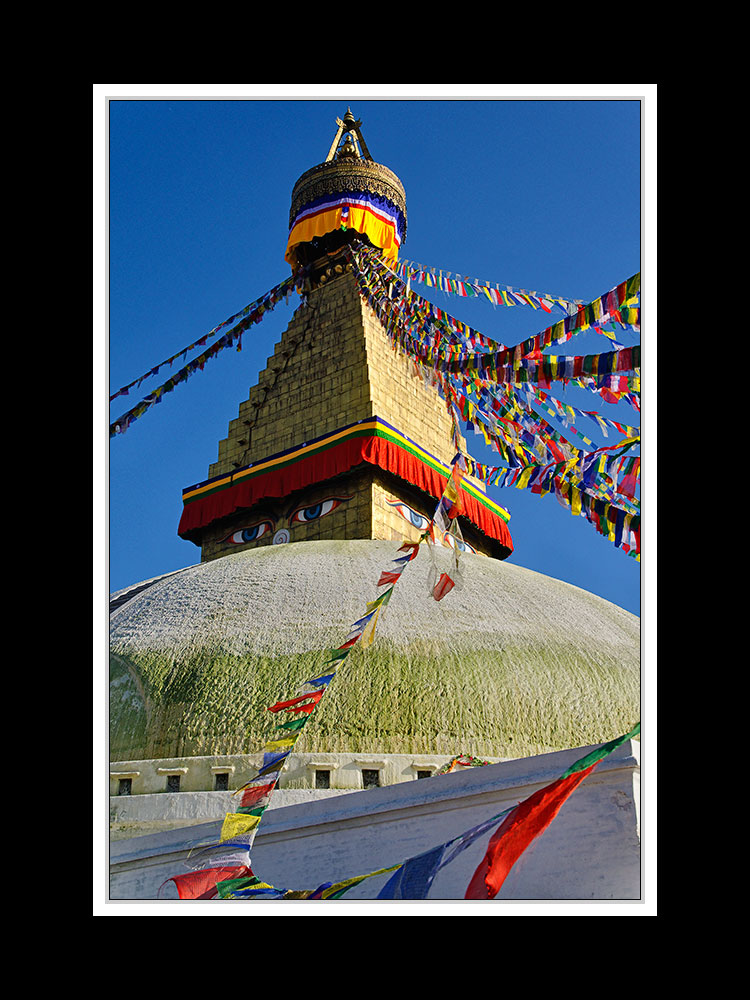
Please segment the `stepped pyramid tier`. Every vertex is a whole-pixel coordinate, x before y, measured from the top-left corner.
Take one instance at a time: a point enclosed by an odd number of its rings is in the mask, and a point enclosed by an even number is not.
[[[230,422],[228,437],[219,443],[219,460],[209,467],[209,478],[185,488],[179,534],[201,546],[203,560],[231,553],[238,548],[324,538],[418,539],[431,518],[447,481],[454,456],[451,420],[437,392],[423,383],[411,363],[391,350],[387,337],[370,307],[361,300],[352,274],[345,273],[310,293],[308,304],[299,308],[235,421]],[[513,549],[506,510],[490,499],[481,483],[466,476],[461,490],[465,515],[460,518],[463,542],[469,550],[504,559]]]
[[[435,387],[426,385],[413,362],[393,350],[380,320],[361,296],[347,262],[345,242],[367,240],[389,255],[406,232],[405,194],[397,176],[371,159],[358,122],[347,110],[324,163],[304,173],[295,185],[292,200],[290,246],[295,264],[304,264],[309,281],[304,298],[221,443],[207,478],[184,488],[179,535],[199,545],[203,562],[244,549],[304,540],[335,539],[417,540],[431,520],[451,472],[456,449],[451,418]],[[458,538],[443,536],[439,541],[502,560],[513,551],[508,512],[489,498],[483,483],[466,476],[461,489],[462,511]],[[374,206],[384,199],[395,208],[394,225],[385,227]]]

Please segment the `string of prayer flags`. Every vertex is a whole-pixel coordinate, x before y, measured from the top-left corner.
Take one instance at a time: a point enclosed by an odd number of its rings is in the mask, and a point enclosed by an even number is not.
[[[227,348],[237,343],[241,345],[242,334],[252,325],[261,321],[266,313],[274,309],[281,300],[287,298],[289,294],[304,279],[301,271],[277,285],[263,296],[215,329],[221,329],[238,316],[243,316],[236,324],[212,345],[182,368],[173,376],[146,396],[134,407],[122,415],[110,425],[110,437],[123,433],[138,419],[153,406],[161,402],[163,396],[172,391],[197,371],[202,371],[208,361]],[[128,394],[129,389],[150,375],[156,374],[161,366],[157,366],[148,373],[117,392],[111,398]],[[210,334],[171,358],[171,362],[194,346],[201,345],[209,338]]]
[[[598,763],[623,743],[641,732],[639,722],[630,732],[611,741],[577,761],[558,779],[535,793],[521,803],[509,814],[490,839],[486,853],[476,870],[466,890],[464,899],[493,899],[500,890],[512,867],[531,843],[545,831],[574,790],[594,769]]]
[[[428,590],[436,601],[440,601],[456,587],[461,588],[462,582],[459,567],[460,552],[463,540],[457,517],[463,511],[460,490],[465,463],[462,453],[458,452],[453,460],[451,472],[432,519],[431,528],[423,537],[427,540],[431,563],[431,568],[428,580]],[[452,565],[449,572],[438,565],[435,553],[436,545],[435,539],[436,529],[439,538],[450,537],[455,541],[451,546]]]
[[[617,452],[609,452],[605,461],[593,440],[575,422],[585,415],[606,438],[613,430],[625,437],[617,447],[623,454],[640,441],[639,429],[556,400],[548,391],[553,381],[572,382],[586,386],[608,402],[625,398],[640,410],[640,345],[584,356],[543,355],[542,349],[570,338],[578,330],[592,329],[602,332],[605,321],[640,330],[640,273],[587,304],[580,303],[562,320],[516,346],[502,349],[411,291],[403,281],[404,269],[397,273],[371,248],[353,247],[349,257],[362,294],[379,316],[395,349],[409,357],[427,385],[435,388],[445,401],[452,422],[453,436],[458,451],[464,451],[460,430],[461,418],[509,467],[486,467],[464,454],[465,465],[491,486],[525,488],[541,496],[551,493],[575,516],[583,515],[605,537],[634,558],[640,559],[640,507],[635,495],[640,467],[616,465]],[[434,520],[446,527],[452,499],[449,487]],[[433,580],[438,600],[452,588],[437,572]],[[575,446],[563,435],[568,434],[577,442]]]
[[[202,337],[158,364],[136,379],[121,388],[109,397],[110,402],[122,395],[128,395],[130,389],[141,384],[144,380],[157,374],[161,368],[172,364],[180,357],[184,357],[196,347],[205,345],[208,341],[226,327],[251,314],[255,315],[264,312],[268,305],[272,302],[288,295],[298,283],[298,278],[291,276],[280,283],[268,292],[222,322]]]
[[[622,328],[640,329],[640,308],[633,308],[640,295],[640,274],[635,275],[587,305],[579,302],[566,309],[566,317],[514,348],[505,348],[440,310],[403,286],[401,301],[384,307],[382,282],[372,282],[363,274],[360,286],[367,289],[366,298],[378,303],[378,310],[390,336],[397,313],[401,323],[402,347],[409,353],[415,351],[430,363],[438,363],[452,371],[479,369],[482,357],[496,368],[501,367],[510,360],[511,353],[518,364],[522,359],[533,360],[542,348],[569,340],[575,334],[589,329],[610,336],[605,327],[610,322]],[[467,356],[462,349],[456,350],[456,344],[449,335],[442,350],[422,352],[417,345],[429,341],[425,334],[434,332],[436,320],[437,325],[463,335],[459,338],[461,349],[470,343],[475,350],[479,346],[488,348],[495,356],[479,354]],[[353,255],[360,273],[366,271],[368,265],[379,274],[397,276],[374,248],[355,248]],[[431,330],[415,330],[413,323],[405,332],[402,316],[407,312],[412,319],[419,317],[424,321],[429,316]]]
[[[622,744],[640,734],[640,722],[629,732],[597,747],[573,763],[559,778],[522,801],[483,821],[448,841],[394,865],[339,881],[325,881],[313,890],[294,890],[272,886],[255,876],[249,864],[210,864],[202,869],[166,880],[175,883],[180,899],[248,899],[259,898],[324,900],[341,898],[351,889],[372,877],[394,873],[377,895],[377,899],[426,899],[436,875],[468,847],[502,821],[490,839],[484,857],[476,869],[465,891],[464,899],[493,899],[500,890],[510,871],[523,853],[549,826],[572,793],[593,771],[598,764]],[[470,759],[473,767],[489,763]],[[463,756],[451,762],[467,763]]]
[[[319,703],[336,673],[336,669],[304,681],[296,695],[267,707],[268,711],[285,719],[276,726],[286,735],[271,738],[265,743],[262,763],[253,778],[234,793],[240,796],[240,806],[225,815],[218,843],[201,850],[197,856],[196,871],[186,880],[182,875],[172,878],[181,894],[191,892],[191,884],[213,894],[204,898],[253,898],[266,895],[276,898],[337,898],[368,875],[334,886],[330,882],[320,889],[320,895],[292,893],[260,882],[250,869],[250,852],[256,833],[282,771],[306,722]],[[350,632],[342,646],[328,651],[326,662],[339,666],[357,642],[365,649],[371,644],[379,615],[389,603],[395,583],[406,565],[416,557],[421,539],[418,543],[404,543],[398,551],[406,553],[394,561],[399,568],[396,578],[382,594],[366,604],[366,613],[350,626]],[[223,879],[218,877],[222,872],[230,876]]]
[[[579,357],[543,355],[542,350],[584,329],[602,330],[605,321],[640,329],[640,309],[635,306],[640,289],[639,274],[588,305],[578,304],[559,322],[512,348],[496,343],[415,294],[375,251],[352,247],[346,251],[362,296],[380,318],[393,349],[411,360],[426,384],[440,392],[450,415],[457,455],[429,528],[418,543],[407,543],[377,581],[388,590],[366,605],[365,614],[352,624],[343,645],[328,651],[321,675],[303,682],[295,695],[268,707],[280,719],[276,727],[283,735],[268,739],[257,774],[239,790],[240,805],[225,817],[219,843],[199,851],[191,861],[199,871],[247,868],[240,877],[214,880],[214,890],[222,898],[338,898],[354,881],[324,883],[311,892],[281,889],[260,881],[251,871],[249,852],[265,809],[302,729],[350,652],[358,644],[366,650],[373,641],[378,622],[403,571],[426,539],[431,563],[427,590],[438,602],[462,583],[458,570],[462,476],[480,467],[464,450],[459,423],[462,416],[509,465],[485,470],[488,484],[526,488],[541,495],[551,493],[576,516],[582,514],[606,537],[638,559],[640,550],[640,516],[635,496],[640,467],[627,452],[641,440],[637,428],[614,424],[625,439],[608,448],[597,449],[587,437],[577,434],[589,450],[576,448],[531,405],[549,404],[569,431],[577,412],[538,394],[553,381],[583,380],[587,385],[619,392],[624,383],[631,394],[640,376],[640,345]],[[433,875],[450,855],[436,851],[391,880],[393,893],[418,883],[428,888]],[[529,805],[531,839],[553,819],[567,785],[561,785],[545,801]],[[510,824],[492,843],[492,856],[473,891],[489,892],[503,875],[495,861]],[[441,567],[436,556],[435,529],[453,538],[451,568]],[[583,780],[589,769],[581,769],[563,779]],[[127,418],[109,429],[120,434],[129,424]],[[149,406],[161,398],[162,387],[146,401]],[[239,323],[213,349],[238,331]],[[611,425],[594,418],[602,432]]]
[[[366,880],[393,871],[402,866],[396,865],[336,882],[326,881],[313,890],[294,890],[276,887],[263,882],[252,874],[220,882],[216,887],[216,895],[222,899],[245,899],[262,897],[289,900],[325,900],[341,898],[349,891]]]
[[[583,304],[576,300],[564,299],[557,296],[519,289],[470,278],[466,276],[440,270],[402,259],[396,270],[400,277],[422,283],[462,297],[486,296],[493,305],[509,306],[522,305],[530,305],[534,308],[541,307],[544,311],[549,312],[556,307],[567,313],[576,305]]]
[[[591,774],[598,764],[622,744],[640,734],[640,722],[631,731],[596,748],[572,764],[559,778],[522,801],[486,819],[449,840],[394,865],[339,881],[326,880],[312,890],[294,890],[275,887],[261,881],[250,871],[219,882],[214,889],[214,897],[225,899],[271,898],[293,900],[320,900],[337,899],[367,879],[393,873],[377,894],[378,900],[427,900],[435,877],[469,847],[500,824],[490,838],[487,848],[465,891],[464,899],[487,900],[495,898],[512,868],[531,843],[545,832],[574,790]]]
[[[451,773],[459,767],[469,767],[488,766],[491,762],[467,754],[463,754],[454,758],[448,763],[435,772],[437,774]]]

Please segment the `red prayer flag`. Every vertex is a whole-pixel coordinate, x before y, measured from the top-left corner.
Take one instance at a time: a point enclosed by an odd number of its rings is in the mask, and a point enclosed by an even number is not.
[[[538,791],[516,807],[497,829],[490,840],[485,856],[473,875],[465,894],[465,899],[493,899],[498,893],[514,864],[535,838],[542,834],[553,820],[568,797],[597,765],[598,761],[588,768],[561,778]]]
[[[235,878],[250,877],[253,873],[247,865],[207,868],[165,880],[174,882],[180,899],[208,899],[215,898],[217,894],[216,884],[221,881]]]
[[[358,635],[344,643],[343,645],[337,648],[337,650],[341,650],[349,648],[355,644],[359,640],[360,636]]]
[[[419,542],[405,542],[397,551],[406,551],[413,550],[412,552],[410,561],[416,556],[419,548],[420,544]]]
[[[377,586],[380,586],[389,583],[395,583],[400,578],[401,572],[383,571],[378,581]]]
[[[267,784],[251,787],[245,790],[242,795],[240,804],[242,808],[250,808],[262,799],[269,795],[274,787],[275,781]]]
[[[274,713],[284,709],[290,708],[303,702],[309,702],[311,706],[318,702],[323,695],[324,691],[318,691],[308,694],[302,695],[284,702],[280,702],[267,708],[267,710]]]
[[[636,458],[633,463],[631,471],[624,476],[620,484],[620,492],[629,497],[634,498],[637,487],[638,477],[640,470],[640,458]]]
[[[619,402],[620,397],[612,392],[606,387],[603,387],[599,389],[600,396],[607,402],[611,404],[615,404]]]
[[[290,714],[311,714],[314,710],[317,704],[317,700],[314,702],[310,702],[305,704],[298,707],[288,709]]]
[[[454,582],[447,573],[443,572],[433,590],[433,595],[436,601],[440,600],[453,589],[455,585]]]

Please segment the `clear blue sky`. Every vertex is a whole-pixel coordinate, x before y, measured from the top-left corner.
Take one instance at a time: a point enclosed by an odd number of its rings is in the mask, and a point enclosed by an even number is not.
[[[95,385],[95,435],[101,400],[209,331],[288,275],[284,254],[292,187],[301,172],[324,160],[335,132],[335,120],[351,105],[374,159],[394,169],[407,190],[408,233],[403,258],[489,281],[589,301],[642,269],[642,105],[635,99],[371,99],[345,94],[332,100],[228,99],[190,90],[191,99],[117,99],[98,110],[104,120],[108,177],[104,281],[108,329],[101,385]],[[243,337],[243,352],[224,351],[103,448],[108,507],[102,527],[110,592],[200,561],[199,548],[177,536],[182,488],[206,477],[219,445],[292,315],[298,299],[278,308]],[[489,490],[512,513],[513,563],[571,582],[640,615],[642,566],[599,535],[584,518],[574,518],[550,496],[541,498],[521,489]],[[438,294],[437,302],[487,335],[509,345],[542,330],[545,316],[530,309],[502,309]],[[641,420],[629,406],[608,407],[590,393],[568,390],[560,398],[633,425]],[[109,424],[182,366],[181,361],[112,404],[100,434],[107,437]],[[608,350],[605,338],[574,338],[559,354]],[[480,445],[481,437],[468,433],[469,450],[481,461],[498,461]],[[607,444],[593,425],[580,425],[596,443]]]

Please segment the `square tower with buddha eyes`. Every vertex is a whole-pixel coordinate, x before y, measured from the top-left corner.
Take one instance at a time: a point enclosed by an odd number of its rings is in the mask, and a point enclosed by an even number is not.
[[[351,246],[375,247],[387,262],[394,263],[407,230],[404,186],[390,169],[373,161],[362,136],[361,123],[347,110],[324,162],[304,172],[293,188],[286,260],[304,282],[304,297],[247,400],[241,404],[205,480],[185,489],[179,534],[200,546],[202,562],[251,547],[324,539],[375,539],[416,541],[430,523],[449,476],[455,452],[451,419],[436,389],[426,386],[412,361],[393,350],[382,323],[360,293],[352,267]],[[482,484],[467,478],[461,490],[463,515],[458,519],[466,548],[502,560],[513,550],[505,511],[487,498]]]

